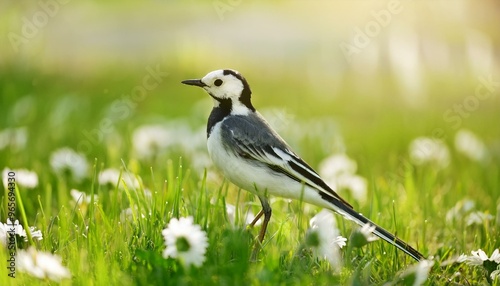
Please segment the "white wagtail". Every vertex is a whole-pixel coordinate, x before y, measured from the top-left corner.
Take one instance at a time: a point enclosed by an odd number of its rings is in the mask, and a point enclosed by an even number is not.
[[[374,234],[403,251],[414,259],[418,261],[424,258],[422,254],[406,243],[354,210],[352,206],[331,189],[309,165],[296,154],[255,109],[251,102],[251,90],[245,78],[235,70],[225,69],[210,72],[201,79],[183,80],[183,84],[201,87],[213,98],[214,106],[208,119],[207,128],[208,150],[214,164],[223,172],[224,176],[239,187],[257,195],[262,205],[262,209],[251,224],[252,227],[263,214],[264,218],[258,239],[262,243],[272,211],[268,201],[268,195],[272,195],[299,200],[332,210],[338,213],[362,226],[368,224],[375,226]]]

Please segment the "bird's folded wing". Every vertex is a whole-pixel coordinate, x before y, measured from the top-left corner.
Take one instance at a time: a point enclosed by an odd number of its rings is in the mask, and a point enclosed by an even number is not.
[[[264,123],[259,125],[258,122],[252,122],[251,118],[237,117],[230,120],[238,120],[237,124],[226,124],[230,122],[224,122],[222,130],[224,140],[229,140],[231,146],[236,147],[236,151],[241,157],[261,163],[266,165],[274,171],[280,173],[317,190],[324,194],[329,196],[352,208],[352,206],[343,199],[324,182],[317,173],[312,168],[290,149],[290,148],[269,126]]]

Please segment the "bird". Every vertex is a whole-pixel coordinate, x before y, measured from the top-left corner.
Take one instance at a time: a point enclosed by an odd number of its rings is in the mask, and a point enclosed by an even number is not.
[[[205,90],[213,100],[213,108],[208,118],[206,131],[208,152],[214,164],[228,180],[240,188],[255,194],[260,200],[262,209],[248,226],[253,227],[260,218],[264,216],[258,238],[261,246],[273,211],[268,201],[270,196],[277,196],[301,201],[331,210],[356,223],[361,226],[368,224],[376,229],[372,232],[377,236],[396,247],[417,261],[424,259],[423,255],[411,246],[358,212],[329,186],[325,182],[313,168],[297,155],[285,141],[267,122],[254,107],[251,100],[251,89],[247,81],[238,71],[231,69],[221,69],[210,72],[200,79],[190,79],[181,81],[182,84],[199,87]]]

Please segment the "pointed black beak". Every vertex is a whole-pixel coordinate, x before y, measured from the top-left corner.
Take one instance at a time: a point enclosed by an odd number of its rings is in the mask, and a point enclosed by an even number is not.
[[[191,79],[189,80],[185,80],[180,83],[182,83],[188,85],[196,86],[200,87],[204,87],[207,85],[205,84],[199,79]]]

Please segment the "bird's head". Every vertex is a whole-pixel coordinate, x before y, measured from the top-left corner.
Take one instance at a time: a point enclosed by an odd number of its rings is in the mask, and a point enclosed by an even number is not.
[[[228,105],[232,107],[236,105],[242,104],[253,111],[255,110],[251,103],[251,90],[245,78],[237,71],[229,69],[224,69],[222,70],[216,70],[209,73],[200,79],[191,79],[182,81],[183,84],[191,85],[201,87],[214,99],[216,106],[224,105]]]

